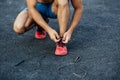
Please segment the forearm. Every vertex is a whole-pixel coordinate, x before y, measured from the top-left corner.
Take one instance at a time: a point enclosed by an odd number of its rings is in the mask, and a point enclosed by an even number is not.
[[[81,8],[75,9],[72,19],[70,26],[68,30],[68,31],[72,33],[74,30],[78,25],[80,21],[82,14],[82,6]]]
[[[49,26],[46,22],[38,11],[34,8],[33,8],[29,10],[31,16],[35,22],[45,30],[48,32],[51,28],[50,26],[49,28]]]
[[[41,15],[36,9],[37,0],[26,0],[28,7],[28,11],[30,15],[36,23],[48,32],[48,30],[52,29],[49,27],[49,26],[42,17]]]

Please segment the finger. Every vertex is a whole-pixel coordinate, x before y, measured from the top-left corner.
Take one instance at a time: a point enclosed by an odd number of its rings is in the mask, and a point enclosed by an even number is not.
[[[66,34],[64,34],[62,40],[63,41],[67,40],[66,39]]]
[[[56,43],[60,41],[60,40],[55,38],[54,41]]]
[[[69,39],[67,38],[62,42],[66,44],[67,42],[68,44]]]
[[[57,39],[60,39],[60,37],[57,32],[55,35]]]
[[[59,42],[59,39],[56,39],[56,35],[55,37],[54,35],[53,40],[55,43]]]
[[[68,42],[68,40],[63,41],[64,44],[67,44]]]
[[[63,43],[66,43],[66,40],[62,40]]]

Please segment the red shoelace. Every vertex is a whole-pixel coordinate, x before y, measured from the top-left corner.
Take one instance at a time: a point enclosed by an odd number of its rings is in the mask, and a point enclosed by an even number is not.
[[[58,46],[63,47],[66,45],[62,42],[62,37],[61,37],[59,42],[57,44]]]

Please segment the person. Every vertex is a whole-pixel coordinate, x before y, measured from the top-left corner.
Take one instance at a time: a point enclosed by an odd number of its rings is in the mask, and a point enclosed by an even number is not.
[[[27,7],[22,10],[18,15],[15,20],[13,27],[14,31],[19,34],[23,34],[24,33],[30,29],[37,25],[38,28],[37,29],[35,33],[35,38],[40,39],[44,39],[46,36],[46,34],[47,32],[51,40],[53,40],[56,44],[57,42],[55,53],[55,55],[58,55],[63,56],[67,54],[67,48],[66,44],[70,41],[72,33],[79,23],[82,15],[82,0],[31,0],[26,0],[27,6]],[[48,18],[58,19],[59,29],[59,33],[51,27],[48,24],[49,20]],[[73,16],[71,22],[69,27],[68,24],[68,23],[70,15],[70,7],[69,2],[71,1],[72,5],[74,9],[74,11]],[[68,25],[68,30],[67,28]]]

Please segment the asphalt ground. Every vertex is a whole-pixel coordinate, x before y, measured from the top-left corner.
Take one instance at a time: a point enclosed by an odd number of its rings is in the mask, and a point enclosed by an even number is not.
[[[55,43],[50,40],[48,34],[46,39],[42,40],[36,40],[34,37],[34,33],[36,29],[36,27],[22,35],[18,35],[13,31],[12,27],[14,20],[17,15],[25,6],[25,1],[23,0],[0,0],[0,80],[120,80],[120,23],[120,0],[83,0],[84,11],[83,14],[81,21],[77,28],[73,33],[71,41],[67,45],[69,50],[68,55],[63,57],[57,56],[54,55],[55,45]],[[57,20],[50,19],[50,21],[49,25],[58,31],[58,24]],[[72,18],[73,9],[71,6],[71,16]]]

